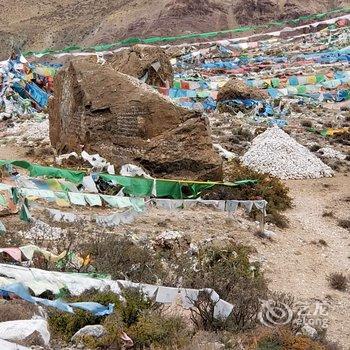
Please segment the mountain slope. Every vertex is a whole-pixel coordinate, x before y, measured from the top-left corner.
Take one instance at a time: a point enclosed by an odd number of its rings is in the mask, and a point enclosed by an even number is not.
[[[338,7],[349,5],[349,0],[312,0],[308,1],[292,0],[147,0],[83,0],[38,0],[34,2],[27,0],[11,0],[2,5],[5,15],[0,23],[0,57],[6,56],[10,46],[14,44],[28,50],[41,50],[45,48],[60,48],[72,44],[80,44],[87,45],[110,42],[132,36],[164,36],[195,32],[215,31],[234,27],[240,25],[263,23],[273,19],[295,18],[302,15],[326,11]]]

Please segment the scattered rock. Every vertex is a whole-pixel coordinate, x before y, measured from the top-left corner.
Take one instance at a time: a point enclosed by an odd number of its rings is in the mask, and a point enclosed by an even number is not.
[[[302,334],[303,334],[313,339],[317,339],[318,335],[318,334],[317,330],[309,325],[304,325],[301,330]]]
[[[259,231],[258,233],[259,237],[264,238],[271,239],[275,237],[276,237],[276,233],[273,232],[268,230],[264,230],[263,232]]]
[[[233,78],[232,77],[219,91],[217,100],[218,102],[227,100],[242,99],[266,100],[269,98],[267,93],[260,89],[250,87],[246,85],[243,81]]]
[[[89,325],[82,328],[77,332],[75,333],[71,339],[72,342],[78,343],[84,339],[84,337],[87,337],[100,338],[106,335],[107,335],[107,330],[101,325]]]
[[[191,243],[190,242],[190,247],[188,252],[192,255],[194,255],[198,254],[199,250],[199,248],[197,244]]]
[[[190,345],[187,349],[196,350],[220,350],[225,349],[225,345],[220,342],[220,336],[216,333],[213,332],[197,331],[195,335],[193,337]]]
[[[33,120],[21,122],[22,123],[16,123],[13,128],[8,129],[6,133],[8,135],[14,135],[16,139],[16,143],[22,146],[30,146],[34,142],[39,141],[43,143],[45,142],[49,142],[48,133],[49,135],[49,120],[45,115],[45,119],[38,121]]]
[[[58,240],[62,238],[66,232],[66,231],[58,227],[55,227],[48,224],[40,220],[35,220],[32,226],[29,230],[25,232],[21,231],[18,232],[21,237],[28,239],[41,239]]]
[[[346,159],[346,155],[332,148],[328,147],[325,147],[320,149],[319,148],[318,152],[320,155],[326,158],[341,160],[345,160]]]
[[[189,244],[183,234],[177,231],[166,231],[158,235],[155,239],[155,245],[164,249],[174,249],[176,245],[177,246],[181,246]]]
[[[229,160],[233,159],[237,157],[236,154],[225,149],[219,144],[213,144],[214,148],[216,149],[220,156],[228,160]]]

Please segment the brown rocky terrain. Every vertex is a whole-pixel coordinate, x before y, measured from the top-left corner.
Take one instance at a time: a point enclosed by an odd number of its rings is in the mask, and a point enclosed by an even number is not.
[[[115,42],[120,39],[136,36],[144,37],[176,35],[186,33],[215,31],[245,25],[264,23],[270,20],[292,18],[308,14],[326,11],[349,4],[349,0],[312,0],[308,1],[290,0],[201,0],[194,1],[186,0],[133,0],[129,1],[121,0],[103,0],[99,1],[91,0],[54,0],[50,1],[44,0],[31,1],[27,0],[13,0],[4,2],[2,6],[3,15],[0,25],[0,46],[1,58],[5,58],[11,45],[16,45],[26,50],[41,50],[47,48],[61,48],[71,44],[86,45]]]

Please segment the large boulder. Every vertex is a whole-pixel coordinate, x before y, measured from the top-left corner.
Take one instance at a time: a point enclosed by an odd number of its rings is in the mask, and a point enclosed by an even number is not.
[[[0,313],[2,322],[19,320],[28,319],[33,319],[36,315],[40,315],[41,311],[38,306],[19,299],[20,300],[13,300],[9,301],[3,300],[0,304]]]
[[[0,349],[9,350],[30,350],[30,348],[29,347],[25,347],[15,343],[6,341],[1,339],[0,340]]]
[[[164,133],[151,139],[148,144],[147,151],[139,161],[142,166],[160,177],[166,177],[169,175],[174,178],[201,179],[201,180],[214,179],[221,179],[221,158],[214,150],[207,122],[200,118],[190,118],[173,129],[166,130]]]
[[[0,323],[0,339],[20,343],[23,345],[28,346],[38,345],[39,346],[48,346],[50,339],[50,333],[49,333],[47,321],[43,319],[32,319],[28,320],[19,320],[3,322]]]
[[[132,77],[116,71],[108,65],[100,65],[87,60],[77,60],[71,61],[55,78],[55,96],[49,102],[50,136],[52,145],[60,153],[85,150],[90,153],[98,153],[117,167],[129,163],[138,163],[154,176],[179,177],[191,179],[220,180],[222,176],[222,161],[213,148],[208,122],[201,113],[183,108],[174,104],[171,100],[161,95],[152,88]]]
[[[219,90],[217,99],[220,103],[220,101],[240,99],[245,99],[264,100],[268,99],[268,95],[265,91],[247,86],[243,81],[233,78],[232,78]]]
[[[168,56],[164,50],[158,46],[144,45],[139,44],[129,48],[126,48],[113,54],[111,57],[107,57],[108,61],[114,69],[120,72],[140,79],[150,85],[165,87],[168,86],[172,86],[173,80],[173,70]]]

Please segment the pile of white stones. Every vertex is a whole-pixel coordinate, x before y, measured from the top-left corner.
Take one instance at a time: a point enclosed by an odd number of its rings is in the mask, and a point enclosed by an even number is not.
[[[259,172],[268,173],[282,179],[301,179],[314,178],[331,177],[334,173],[332,169],[324,163],[316,156],[305,147],[301,145],[281,129],[277,127],[273,127],[258,136],[253,140],[251,148],[246,152],[242,159],[243,164]]]
[[[53,241],[56,240],[60,240],[64,238],[66,234],[65,230],[58,227],[53,227],[46,223],[40,220],[34,220],[32,227],[27,231],[18,231],[19,235],[23,237],[23,238],[35,240],[35,239],[40,240],[49,240]]]
[[[346,155],[341,152],[329,147],[326,147],[319,149],[318,152],[323,157],[331,159],[344,160],[346,159]]]

